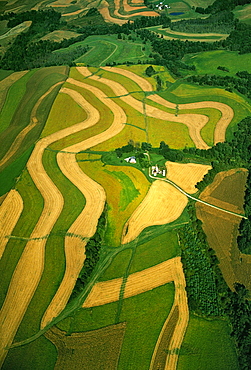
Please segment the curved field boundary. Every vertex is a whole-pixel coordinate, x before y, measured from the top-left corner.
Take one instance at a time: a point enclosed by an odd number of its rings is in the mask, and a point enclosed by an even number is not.
[[[158,27],[157,29],[157,26],[155,30],[151,29],[150,30],[156,33],[161,34],[163,35],[165,39],[172,39],[176,40],[178,39],[182,41],[185,40],[207,42],[213,42],[225,39],[228,37],[228,34],[212,33],[185,33],[171,30],[170,28],[164,30]]]
[[[160,369],[169,370],[175,370],[177,366],[178,356],[178,352],[181,346],[185,334],[189,319],[189,311],[188,307],[186,289],[185,291],[186,284],[181,261],[180,257],[176,257],[173,261],[174,261],[173,273],[175,288],[175,294],[173,306],[164,324],[155,347],[150,367],[150,370],[156,370]],[[165,340],[166,333],[169,329],[168,324],[178,306],[178,314],[179,314],[176,326],[169,344],[165,365],[164,367],[159,368],[157,363],[156,365],[156,359],[158,356],[158,352],[163,340]]]
[[[1,226],[0,231],[0,260],[2,256],[9,239],[7,238],[12,232],[22,212],[23,208],[23,201],[20,195],[16,189],[12,189],[4,200],[0,208],[0,222]]]
[[[187,197],[170,184],[164,181],[156,180],[152,184],[145,198],[134,212],[125,225],[122,237],[122,244],[126,244],[135,239],[146,227],[154,225],[160,225],[172,222],[176,220],[180,216],[187,204]]]
[[[46,239],[35,239],[50,233],[62,210],[64,202],[62,195],[49,177],[44,169],[42,162],[43,153],[46,147],[62,138],[82,130],[93,124],[93,115],[99,116],[97,110],[92,106],[82,97],[79,103],[87,112],[88,116],[87,120],[52,134],[38,141],[27,164],[28,170],[34,182],[44,199],[44,207],[38,222],[35,227],[19,261],[13,274],[5,300],[0,313],[0,335],[1,339],[0,358],[0,365],[3,361],[8,351],[4,349],[10,346],[20,323],[33,296],[41,278],[44,266],[44,255]]]
[[[57,156],[58,163],[61,170],[68,179],[84,194],[86,201],[85,207],[79,216],[67,232],[77,235],[81,235],[87,239],[91,237],[95,232],[98,220],[103,210],[106,197],[104,190],[99,184],[82,172],[76,160],[75,154],[59,152]],[[44,328],[55,317],[62,311],[67,303],[84,262],[85,257],[84,252],[84,248],[87,243],[82,240],[66,236],[65,241],[66,267],[65,275],[59,288],[47,310],[42,320],[41,328]],[[73,79],[69,78],[67,82],[89,90],[103,103],[112,111],[114,116],[112,125],[105,131],[97,135],[64,149],[67,152],[77,152],[88,149],[101,143],[115,136],[124,128],[127,118],[124,111],[115,103],[110,99],[99,89]],[[71,95],[74,99],[78,98],[80,94],[72,90],[64,88],[63,91]]]
[[[64,83],[64,81],[55,84],[44,94],[40,97],[34,106],[31,113],[30,122],[17,136],[13,142],[11,146],[5,155],[0,161],[0,168],[12,157],[19,148],[27,134],[35,127],[38,122],[36,115],[38,107],[47,95],[49,95],[54,88],[59,85]]]
[[[226,104],[218,102],[210,101],[203,101],[203,102],[179,104],[179,109],[191,109],[210,108],[214,108],[220,111],[222,115],[220,119],[216,124],[214,135],[214,145],[220,142],[225,142],[226,130],[228,126],[231,122],[234,116],[234,112],[232,108]],[[154,91],[152,86],[145,78],[141,77],[130,71],[121,68],[113,67],[102,67],[102,69],[116,73],[120,74],[133,80],[140,86],[143,91]],[[177,105],[168,101],[156,94],[157,95],[149,95],[148,98],[149,99],[164,106],[168,108],[175,109]]]
[[[26,74],[29,71],[22,71],[18,72],[15,72],[10,75],[1,81],[0,82],[0,112],[5,102],[6,96],[9,89],[12,85],[13,84]]]
[[[4,39],[10,36],[13,36],[19,34],[24,31],[28,28],[29,28],[32,22],[33,21],[24,21],[24,22],[14,27],[10,30],[8,31],[4,34],[0,36],[0,40]]]
[[[128,298],[148,291],[170,282],[174,280],[174,267],[176,268],[175,260],[181,257],[176,257],[149,268],[129,275],[126,282],[123,298]],[[89,294],[82,307],[85,308],[98,306],[118,301],[120,293],[122,282],[123,284],[123,278],[117,278],[110,280],[96,283]]]
[[[201,181],[208,172],[212,167],[211,165],[206,165],[194,163],[188,163],[184,164],[180,163],[167,161],[165,164],[167,169],[167,173],[166,178],[175,183],[188,193],[192,194],[199,190],[195,186],[197,182]]]
[[[100,13],[105,20],[105,21],[122,25],[128,22],[126,21],[128,20],[118,19],[120,18],[115,18],[110,15],[109,8],[109,4],[106,0],[102,0],[101,5],[98,9]]]
[[[189,130],[189,134],[192,140],[195,144],[197,148],[204,149],[208,149],[209,147],[202,138],[200,134],[201,129],[205,126],[208,121],[208,117],[204,116],[200,114],[183,114],[179,116],[175,116],[175,114],[168,113],[159,109],[143,103],[143,102],[133,98],[125,88],[125,87],[118,83],[102,77],[90,74],[90,73],[86,67],[77,67],[78,71],[84,76],[94,80],[105,84],[110,87],[119,98],[142,114],[151,117],[172,122],[177,122],[185,124]]]

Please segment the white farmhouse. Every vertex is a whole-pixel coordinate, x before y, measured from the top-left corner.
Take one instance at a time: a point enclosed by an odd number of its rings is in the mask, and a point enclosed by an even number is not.
[[[136,162],[136,157],[134,156],[130,156],[132,157],[125,158],[124,160],[129,163],[135,164]]]

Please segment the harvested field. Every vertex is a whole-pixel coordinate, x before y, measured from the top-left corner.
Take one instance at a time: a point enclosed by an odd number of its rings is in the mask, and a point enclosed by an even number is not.
[[[1,226],[0,233],[0,260],[4,252],[5,247],[8,242],[7,236],[11,234],[22,212],[23,208],[23,201],[19,193],[14,189],[12,189],[5,198],[3,202],[0,207],[0,222]]]
[[[180,257],[175,257],[175,258],[168,260],[149,268],[132,274],[128,276],[125,287],[124,294],[123,298],[128,298],[153,289],[160,286],[170,282],[174,280],[174,270],[176,267],[176,259],[180,260]],[[98,306],[117,301],[119,300],[120,291],[123,280],[122,278],[118,278],[102,282],[96,283],[88,296],[82,307],[84,308]]]
[[[235,282],[239,282],[243,284],[249,289],[251,289],[251,283],[249,277],[251,273],[251,263],[250,256],[244,257],[239,250],[236,241],[240,219],[231,215],[203,205],[197,202],[196,206],[197,212],[197,216],[203,223],[203,228],[207,236],[208,243],[214,250],[219,261],[219,266],[226,281],[229,287],[233,290],[233,286]],[[213,183],[204,190],[201,195],[201,199],[216,205],[223,205],[225,209],[232,210],[238,213],[243,213],[243,203],[245,186],[247,173],[247,169],[235,169],[217,174]]]
[[[58,357],[54,370],[66,370],[73,368],[76,370],[90,370],[105,369],[113,370],[117,369],[121,349],[126,327],[126,323],[120,323],[115,325],[111,325],[101,329],[80,333],[74,333],[68,336],[66,333],[55,327],[51,328],[46,334],[46,336],[56,347],[58,351]]]
[[[188,193],[192,194],[199,190],[195,186],[198,182],[202,180],[203,178],[212,167],[211,165],[205,165],[193,163],[189,163],[185,164],[174,162],[167,161],[165,164],[167,169],[167,173],[166,177],[184,190]]]
[[[60,152],[57,156],[58,163],[61,170],[64,174],[85,196],[86,202],[84,209],[67,232],[80,237],[65,237],[66,270],[63,280],[58,290],[46,312],[42,320],[42,328],[47,325],[50,321],[60,313],[67,303],[84,262],[85,258],[85,247],[87,239],[91,237],[95,232],[99,218],[103,210],[106,197],[104,190],[101,186],[86,175],[80,168],[76,160],[74,153],[91,148],[91,147],[103,142],[114,136],[122,130],[126,121],[126,117],[124,112],[118,105],[108,98],[102,91],[98,89],[72,79],[67,80],[72,83],[92,91],[113,113],[114,118],[111,126],[105,131],[97,135],[64,149],[67,153]],[[72,96],[76,102],[82,101],[82,95],[73,90],[65,88],[62,90]],[[90,115],[91,111],[89,109],[89,116],[85,123],[89,122],[88,127],[96,123],[99,117],[95,108],[95,113]],[[84,237],[86,241],[81,240]]]
[[[145,198],[129,219],[124,228],[122,239],[122,244],[128,243],[136,238],[146,227],[154,225],[160,225],[172,222],[180,216],[187,204],[187,197],[171,185],[164,181],[156,180],[151,186]]]

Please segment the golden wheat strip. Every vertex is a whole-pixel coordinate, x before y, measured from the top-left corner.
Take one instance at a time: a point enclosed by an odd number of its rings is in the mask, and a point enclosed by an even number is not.
[[[165,181],[156,180],[151,186],[145,198],[134,212],[125,225],[122,238],[122,244],[128,243],[136,238],[146,227],[154,225],[160,225],[172,222],[180,216],[187,204],[187,197],[174,187]]]
[[[127,22],[126,18],[125,20],[112,17],[110,14],[109,9],[109,4],[106,0],[102,0],[100,5],[99,9],[98,9],[100,13],[105,20],[106,21],[117,24],[122,25],[126,23],[128,23]]]
[[[126,284],[123,298],[128,298],[153,289],[160,286],[173,281],[173,266],[175,266],[175,259],[180,257],[175,257],[175,258],[168,260],[154,266],[138,272],[129,275]],[[82,307],[92,307],[106,304],[120,300],[119,299],[121,285],[123,280],[124,279],[120,278],[110,280],[96,283],[93,287]]]
[[[0,231],[0,260],[2,256],[9,239],[7,238],[12,232],[22,212],[23,208],[23,201],[20,195],[17,190],[13,189],[9,191],[7,196],[0,207],[0,222],[1,226]]]
[[[169,323],[169,321],[176,307],[178,307],[179,317],[172,337],[169,345],[167,357],[166,359],[165,370],[175,370],[177,365],[178,356],[177,351],[181,346],[185,333],[188,324],[189,316],[186,291],[185,288],[186,284],[184,276],[183,269],[180,256],[175,258],[171,260],[173,261],[172,268],[173,279],[175,286],[175,295],[173,305],[171,310],[163,326],[157,341],[152,357],[150,366],[149,370],[154,370],[154,366],[157,353],[159,347]]]
[[[44,248],[46,243],[46,239],[40,240],[29,240],[13,274],[5,300],[0,313],[0,336],[1,340],[0,355],[0,367],[7,353],[6,347],[10,346],[20,323],[32,298],[43,273],[44,261]],[[93,124],[92,117],[85,121],[59,131],[48,136],[38,141],[27,164],[28,170],[34,182],[44,199],[44,207],[41,216],[32,233],[30,238],[38,238],[45,235],[48,235],[60,214],[63,206],[64,201],[62,195],[49,177],[44,169],[42,162],[42,158],[45,148],[54,142],[64,137],[88,127]],[[79,94],[78,98],[78,102],[81,107],[87,111],[89,118],[94,114],[99,115],[98,111],[92,106]]]
[[[165,164],[167,169],[167,173],[166,178],[170,180],[180,187],[186,192],[192,194],[199,190],[195,186],[197,182],[201,181],[208,172],[212,167],[211,165],[207,165],[192,163],[188,163],[184,164],[180,163],[167,161]]]
[[[116,67],[102,67],[104,70],[119,74],[131,79],[132,80],[137,83],[140,88],[144,91],[153,91],[153,87],[151,83],[149,81],[142,77],[130,71],[126,70],[122,68]]]
[[[183,104],[179,104],[179,109],[188,109],[213,108],[218,110],[221,112],[222,116],[216,124],[214,135],[214,145],[219,142],[224,142],[225,140],[226,129],[232,120],[234,116],[234,112],[232,108],[226,104],[218,102],[212,101],[205,101],[201,102]],[[133,80],[145,91],[153,91],[149,82],[143,78],[130,71],[115,67],[103,67],[103,69],[116,73],[123,75]],[[168,101],[156,94],[148,96],[148,100],[149,99],[169,108],[175,109],[177,105]],[[143,82],[146,81],[146,83]]]
[[[186,284],[182,264],[180,259],[175,261],[176,266],[174,279],[175,287],[175,294],[174,305],[178,305],[179,309],[179,318],[175,328],[175,330],[168,349],[168,353],[165,366],[165,370],[175,370],[177,366],[178,356],[177,349],[180,349],[182,344],[187,327],[189,319],[189,312],[187,298],[187,294],[185,288]]]
[[[86,77],[87,76],[91,79],[98,81],[107,85],[114,91],[115,95],[120,97],[120,99],[138,111],[142,114],[146,114],[147,116],[167,121],[183,123],[188,127],[190,136],[197,148],[204,149],[208,149],[209,147],[202,138],[200,133],[201,129],[205,126],[208,121],[208,117],[200,114],[183,114],[179,116],[175,116],[175,114],[172,114],[146,104],[144,107],[142,102],[132,97],[124,87],[120,84],[114,81],[95,75],[91,76],[87,68],[85,67],[78,67],[78,71]]]
[[[104,190],[99,184],[91,179],[81,170],[76,161],[75,156],[72,152],[76,152],[88,149],[107,140],[116,135],[122,130],[127,119],[124,110],[110,99],[99,89],[73,79],[69,78],[67,82],[89,90],[113,112],[113,123],[107,130],[95,136],[85,140],[77,144],[65,148],[64,151],[72,153],[58,153],[57,158],[58,163],[61,170],[76,187],[84,194],[86,201],[85,207],[68,231],[69,233],[88,238],[92,236],[95,232],[99,218],[102,212],[106,198]],[[65,241],[66,269],[64,277],[57,292],[45,313],[41,325],[42,328],[47,325],[50,321],[60,313],[67,303],[84,262],[85,258],[85,248],[86,242],[78,238],[66,237]],[[76,96],[74,90],[63,90],[75,98]]]

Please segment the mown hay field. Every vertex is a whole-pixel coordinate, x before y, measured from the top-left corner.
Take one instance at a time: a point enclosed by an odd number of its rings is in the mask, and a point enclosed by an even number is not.
[[[206,320],[191,314],[188,326],[180,352],[178,363],[177,370],[187,370],[191,369],[195,370],[204,369],[211,369],[220,370],[224,369],[235,370],[239,368],[234,343],[230,335],[230,328],[227,323],[227,322],[219,320]]]

